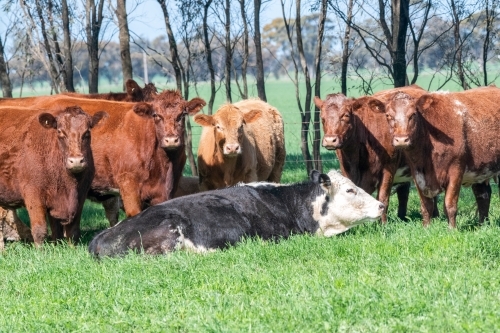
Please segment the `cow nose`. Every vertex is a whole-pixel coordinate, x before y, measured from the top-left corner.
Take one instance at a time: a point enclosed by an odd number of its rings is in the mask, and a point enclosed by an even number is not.
[[[239,154],[240,150],[240,145],[238,144],[226,144],[224,147],[224,154],[227,155],[232,155]]]
[[[323,146],[328,149],[334,149],[338,147],[340,143],[340,140],[338,136],[324,136],[323,141]]]
[[[379,205],[379,209],[380,211],[384,211],[385,209],[385,205],[381,203]]]
[[[66,165],[67,165],[67,169],[74,173],[78,173],[82,171],[86,168],[86,162],[84,157],[82,156],[79,156],[75,157],[68,157]]]
[[[406,147],[410,144],[410,140],[408,136],[406,135],[402,136],[395,136],[393,139],[393,143],[394,147]]]
[[[180,143],[179,137],[177,136],[168,136],[170,137],[165,137],[163,140],[163,148],[175,148],[179,147]]]

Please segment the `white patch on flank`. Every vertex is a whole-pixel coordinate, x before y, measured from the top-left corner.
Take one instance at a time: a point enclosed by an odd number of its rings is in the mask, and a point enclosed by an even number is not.
[[[277,187],[282,186],[286,186],[286,184],[275,183],[269,182],[252,182],[250,183],[238,183],[238,186],[248,186],[256,188],[258,187],[269,186]]]
[[[458,100],[456,98],[454,101],[455,108],[454,109],[457,114],[461,116],[464,116],[467,112],[467,107]]]
[[[479,172],[473,172],[466,170],[465,170],[462,181],[462,185],[467,187],[470,186],[475,183],[480,183],[485,181],[491,178],[497,177],[500,173],[500,172],[493,172],[488,169],[486,169]]]
[[[377,220],[382,214],[381,203],[357,186],[347,178],[342,176],[339,172],[332,170],[328,174],[331,181],[331,185],[328,191],[318,196],[312,203],[313,213],[313,218],[319,223],[319,228],[316,233],[328,237],[344,232],[349,229],[364,222]],[[327,195],[329,198],[327,215],[321,215],[322,208],[327,201]]]
[[[185,237],[180,227],[175,228],[177,229],[171,230],[170,231],[174,233],[177,231],[179,234],[179,236],[176,241],[175,250],[184,250],[189,251],[200,254],[216,251],[213,249],[207,248],[203,246],[197,246],[189,239]]]
[[[423,195],[430,198],[434,198],[436,195],[440,193],[440,191],[438,190],[431,190],[427,185],[425,181],[425,177],[424,175],[420,173],[416,173],[415,178],[415,182],[418,187],[422,192]]]
[[[407,166],[404,167],[400,168],[397,169],[395,174],[393,183],[397,183],[410,182],[412,179],[410,173],[407,173],[409,167]],[[406,173],[407,175],[404,174]]]

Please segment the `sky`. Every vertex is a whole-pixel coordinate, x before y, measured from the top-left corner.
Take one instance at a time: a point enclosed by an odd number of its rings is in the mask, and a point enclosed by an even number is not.
[[[160,6],[156,0],[144,0],[144,2],[134,10],[133,9],[135,1],[128,0],[127,3],[127,9],[129,17],[129,29],[139,35],[151,39],[165,33],[165,24],[162,11]],[[279,0],[271,0],[261,6],[261,28],[266,24],[271,22],[275,17],[281,17],[281,6]],[[238,2],[232,1],[232,6],[239,6]]]

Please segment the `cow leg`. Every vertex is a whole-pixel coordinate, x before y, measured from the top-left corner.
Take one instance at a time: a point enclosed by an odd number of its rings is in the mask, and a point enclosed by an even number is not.
[[[49,215],[48,218],[50,224],[51,230],[51,237],[52,241],[56,242],[57,240],[61,240],[63,237],[63,230],[62,225],[59,220]]]
[[[6,209],[0,208],[0,251],[3,251],[5,246],[4,241],[4,227],[6,219],[7,213]]]
[[[102,203],[103,207],[105,211],[106,218],[107,218],[109,222],[111,227],[117,224],[119,219],[119,212],[120,208],[119,197],[117,196],[118,197],[114,197],[104,200]]]
[[[84,200],[82,200],[82,201],[79,205],[76,213],[73,219],[70,223],[66,224],[63,226],[64,232],[64,236],[70,244],[77,244],[80,239],[81,235],[80,222],[84,204]]]
[[[398,218],[404,221],[407,220],[407,208],[409,197],[410,188],[410,184],[411,183],[407,182],[405,183],[399,184],[396,190],[397,195],[398,199]]]
[[[438,196],[437,196],[433,198],[434,202],[434,207],[432,217],[435,218],[439,217],[438,202]]]
[[[445,213],[448,219],[449,228],[453,229],[456,228],[456,221],[457,207],[460,190],[461,186],[459,181],[458,183],[450,181],[448,185],[445,193],[444,202]]]
[[[420,198],[421,206],[421,211],[423,222],[423,226],[427,228],[430,224],[431,219],[433,214],[434,206],[434,202],[433,198],[429,198],[423,195],[423,194],[417,185],[417,190]]]
[[[490,181],[486,181],[482,183],[477,183],[472,185],[472,189],[476,199],[478,209],[479,217],[479,225],[482,225],[483,223],[488,217],[489,210],[492,191],[489,182]]]
[[[34,195],[30,197],[28,196],[25,200],[25,202],[29,217],[30,218],[31,230],[33,237],[34,242],[36,247],[40,247],[47,235],[47,225],[45,217],[46,217],[46,209],[36,196]]]
[[[123,181],[120,185],[120,191],[122,200],[127,217],[130,217],[136,215],[141,212],[141,208],[142,204],[140,196],[138,189],[141,187],[136,182],[130,181]]]
[[[391,172],[387,170],[384,170],[382,179],[381,180],[378,190],[377,199],[384,204],[385,208],[383,213],[381,217],[381,221],[382,225],[387,223],[387,214],[389,202],[390,194],[392,186],[393,181],[393,177]],[[398,215],[399,217],[399,212]]]

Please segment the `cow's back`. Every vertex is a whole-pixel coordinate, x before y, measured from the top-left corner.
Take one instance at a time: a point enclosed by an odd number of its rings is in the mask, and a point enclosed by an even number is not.
[[[284,164],[286,155],[284,136],[284,128],[282,116],[277,109],[269,104],[258,99],[246,99],[233,104],[237,107],[244,113],[254,110],[259,110],[262,112],[260,117],[256,120],[246,125],[249,134],[254,138],[255,142],[257,158],[257,175],[259,181],[264,181],[279,182]]]

